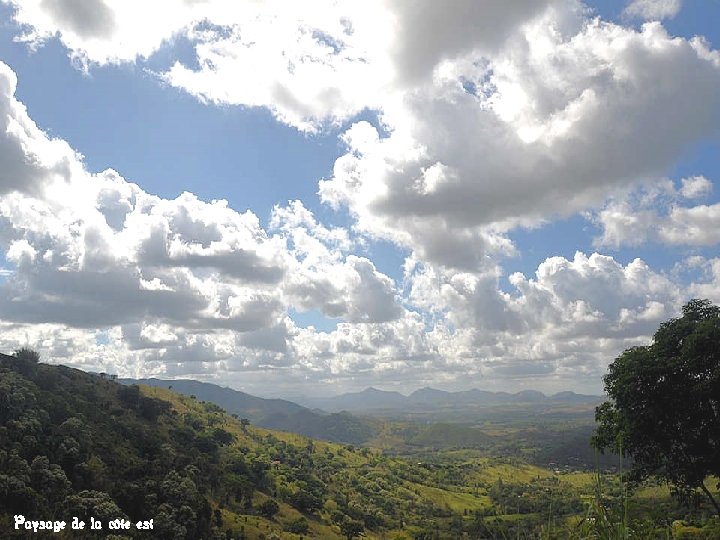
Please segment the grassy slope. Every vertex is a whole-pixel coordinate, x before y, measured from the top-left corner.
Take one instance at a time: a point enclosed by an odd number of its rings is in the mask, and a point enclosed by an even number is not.
[[[477,496],[450,488],[442,488],[411,481],[404,481],[404,487],[409,491],[415,493],[422,499],[440,508],[448,508],[457,513],[462,513],[465,509],[476,510],[489,508],[492,504],[486,495]],[[303,515],[287,504],[278,501],[281,509],[272,521],[258,516],[245,516],[224,510],[223,515],[224,524],[235,531],[239,531],[242,526],[250,539],[263,534],[267,536],[274,533],[283,538],[298,538],[299,536],[282,531],[283,525]],[[234,445],[254,449],[260,449],[264,446],[257,441],[263,437],[270,435],[291,445],[304,447],[311,439],[294,433],[275,431],[253,426],[247,427],[247,433],[243,431],[239,421],[227,415],[223,415],[221,427],[235,436]],[[369,456],[377,455],[370,452],[366,457],[362,451],[349,449],[349,447],[330,442],[313,440],[316,453],[328,451],[336,454],[341,453],[345,470],[358,470],[365,474],[378,468],[371,463]],[[142,386],[142,394],[169,402],[179,414],[191,413],[198,415],[205,414],[203,404],[194,399],[171,391],[165,388]],[[341,538],[338,527],[325,525],[317,519],[309,519],[310,529],[309,536],[319,538]],[[402,538],[406,535],[400,530],[392,530],[381,533],[366,531],[365,536],[369,538]],[[267,494],[256,493],[257,504],[267,498]],[[509,470],[504,470],[510,477],[518,477]]]
[[[488,493],[489,486],[501,479],[504,484],[522,486],[550,480],[556,481],[561,490],[590,494],[593,489],[594,475],[587,473],[555,474],[549,470],[516,461],[511,463],[483,457],[475,450],[453,450],[439,454],[436,463],[419,463],[384,457],[376,451],[311,440],[301,435],[264,429],[253,426],[244,429],[240,422],[206,403],[157,387],[141,387],[142,395],[170,403],[170,411],[161,415],[156,423],[133,419],[139,428],[154,430],[160,437],[170,438],[186,416],[197,418],[205,430],[216,427],[230,433],[235,439],[224,449],[261,455],[269,461],[279,441],[297,450],[311,447],[310,456],[332,456],[332,470],[324,475],[314,470],[325,486],[329,497],[349,497],[355,503],[368,508],[381,508],[384,498],[403,502],[405,532],[397,524],[384,531],[378,526],[364,534],[369,538],[406,538],[411,530],[419,530],[422,522],[447,526],[453,514],[462,517],[466,511],[486,511],[493,508]],[[77,370],[41,365],[37,368],[55,387],[46,394],[60,406],[71,403],[72,395],[94,396],[85,406],[84,412],[69,412],[70,416],[84,416],[93,426],[99,421],[110,445],[99,449],[101,458],[110,460],[118,450],[129,455],[134,451],[130,441],[113,432],[115,419],[138,414],[125,409],[115,383]],[[220,511],[224,530],[229,529],[237,536],[242,530],[247,538],[271,537],[296,538],[300,536],[284,532],[285,526],[304,515],[276,495],[264,489],[256,490],[252,501],[254,508],[271,496],[279,503],[279,512],[270,520],[254,514],[245,515],[233,504],[222,504],[212,488],[209,493],[212,508]],[[341,538],[339,527],[331,523],[332,504],[318,511],[304,514],[310,529],[307,536],[319,538]],[[278,489],[289,488],[298,467],[285,463],[272,466],[270,473]],[[667,501],[666,488],[647,487],[637,492],[637,500],[653,504]],[[513,509],[508,506],[506,514],[495,519],[511,522],[527,518],[511,513]],[[449,479],[444,474],[453,467],[462,472],[459,478]],[[436,434],[453,432],[442,426]],[[96,410],[86,408],[97,400]],[[379,490],[384,495],[373,499]]]
[[[491,509],[493,504],[484,488],[477,489],[478,485],[488,486],[499,480],[510,485],[524,485],[534,481],[553,478],[558,480],[561,489],[570,490],[587,499],[594,493],[596,474],[591,472],[574,472],[557,474],[546,468],[515,461],[510,463],[483,456],[483,452],[471,449],[444,450],[438,457],[438,463],[471,464],[471,469],[463,476],[463,485],[438,484],[430,473],[423,482],[404,481],[403,485],[408,490],[436,507],[447,509],[458,515]],[[314,441],[317,451],[343,452],[343,462],[346,469],[366,472],[375,469],[366,455],[345,446],[322,441]],[[645,486],[635,492],[636,508],[645,509],[661,504],[669,504],[670,499],[668,486]],[[388,422],[380,436],[372,442],[375,448],[391,449],[394,443],[406,445],[409,437],[405,425]],[[440,425],[434,429],[418,429],[416,437],[409,438],[420,447],[424,444],[432,446],[444,435],[458,435],[460,447],[465,441],[463,432],[447,425]],[[190,398],[178,395],[161,388],[143,388],[147,394],[169,401],[181,412],[198,410],[198,403]],[[271,435],[290,444],[300,446],[307,444],[308,438],[300,435],[251,427],[250,431],[260,436]],[[243,434],[239,424],[231,418],[227,418],[224,428],[237,436],[237,444],[253,447],[258,445],[255,439]],[[246,531],[264,532],[277,531],[276,523],[250,516]],[[339,529],[311,521],[311,532],[319,537],[329,538],[339,534]],[[299,513],[287,505],[281,503],[281,511],[275,521],[285,522],[298,517]],[[513,514],[508,508],[508,513],[492,518],[511,522],[533,516]],[[404,538],[406,534],[399,530],[392,530],[376,536],[384,538]],[[617,484],[611,477],[605,480],[607,486]],[[375,533],[367,532],[369,538],[375,538]]]

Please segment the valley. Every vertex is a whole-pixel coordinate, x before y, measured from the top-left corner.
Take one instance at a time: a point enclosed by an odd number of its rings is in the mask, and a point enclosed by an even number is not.
[[[665,485],[643,484],[628,498],[629,486],[619,480],[619,460],[608,457],[605,465],[588,463],[589,416],[578,409],[559,411],[552,407],[544,414],[525,418],[524,404],[491,408],[471,425],[461,422],[411,422],[406,420],[309,411],[320,418],[333,417],[369,429],[362,444],[330,441],[264,427],[199,396],[176,393],[179,384],[122,385],[103,375],[57,366],[34,364],[4,355],[0,358],[0,394],[3,400],[0,446],[0,527],[5,538],[23,538],[25,533],[13,531],[13,516],[30,508],[48,515],[155,521],[153,532],[133,531],[133,538],[379,538],[399,539],[502,538],[593,538],[599,527],[613,527],[621,521],[625,502],[634,528],[646,527],[649,539],[658,534],[675,534],[700,524],[706,532],[718,521],[708,520],[709,509],[701,500],[683,501],[673,498]],[[273,414],[309,414],[297,405],[272,402]],[[259,415],[267,403],[222,391],[226,398],[243,399]]]

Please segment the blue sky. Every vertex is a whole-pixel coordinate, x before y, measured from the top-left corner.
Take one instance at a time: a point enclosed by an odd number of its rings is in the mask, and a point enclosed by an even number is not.
[[[0,52],[4,60],[19,76],[17,96],[32,111],[34,120],[51,135],[65,139],[85,157],[89,170],[98,171],[113,167],[153,193],[166,197],[175,197],[183,191],[190,191],[205,199],[225,198],[238,210],[255,209],[262,220],[267,218],[273,205],[296,199],[311,201],[316,205],[317,178],[331,175],[333,161],[341,154],[336,132],[310,138],[274,120],[267,110],[235,107],[215,107],[203,104],[182,91],[162,85],[146,69],[164,69],[163,62],[150,61],[139,66],[127,65],[98,69],[86,74],[74,68],[67,59],[67,51],[56,40],[31,53],[24,44],[12,42],[18,28],[6,23],[3,28]],[[3,5],[4,20],[12,10]],[[264,190],[257,189],[258,180],[263,182]],[[275,152],[282,148],[282,160]],[[49,95],[48,85],[56,90]]]
[[[718,141],[720,58],[720,1],[641,0],[580,3],[573,0],[420,7],[372,2],[362,8],[342,3],[318,11],[208,2],[205,6],[143,7],[140,3],[94,0],[80,13],[69,3],[2,1],[0,9],[0,58],[16,88],[7,96],[6,140],[0,146],[0,216],[3,277],[0,311],[4,350],[27,344],[40,349],[46,359],[120,374],[194,377],[227,384],[264,395],[357,389],[369,385],[408,391],[421,387],[600,391],[603,369],[623,348],[648,341],[654,329],[694,295],[720,300]],[[484,89],[473,97],[462,89],[468,80]],[[37,126],[18,133],[12,125]]]

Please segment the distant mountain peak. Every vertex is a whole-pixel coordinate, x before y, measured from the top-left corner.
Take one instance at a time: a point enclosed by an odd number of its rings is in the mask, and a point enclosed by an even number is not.
[[[525,389],[520,391],[515,394],[516,397],[523,399],[528,399],[534,401],[539,401],[544,400],[548,397],[544,393],[534,390],[529,389]]]
[[[411,395],[426,394],[444,394],[442,395],[450,394],[450,392],[445,391],[436,389],[428,386],[424,387],[414,391]]]
[[[390,391],[374,388],[376,387],[369,387],[364,390],[358,393],[375,393],[387,395],[387,394],[398,395],[403,395],[398,392],[394,391]]]

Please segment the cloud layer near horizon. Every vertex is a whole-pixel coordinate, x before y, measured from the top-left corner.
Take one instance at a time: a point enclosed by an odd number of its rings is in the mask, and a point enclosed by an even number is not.
[[[512,272],[513,231],[581,213],[600,229],[597,248],[644,245],[717,245],[718,204],[704,204],[713,182],[700,174],[674,182],[663,177],[689,148],[717,132],[720,97],[720,54],[701,39],[671,37],[658,21],[637,28],[602,21],[576,0],[457,2],[452,8],[433,2],[330,3],[319,10],[302,9],[294,3],[216,2],[108,3],[98,0],[79,9],[77,2],[12,2],[26,41],[35,47],[56,35],[83,69],[143,60],[181,37],[194,45],[196,65],[177,63],[157,77],[207,102],[268,108],[279,121],[311,134],[336,126],[347,152],[336,161],[332,177],[319,181],[319,198],[330,206],[347,209],[355,223],[348,229],[321,224],[300,200],[276,207],[266,230],[252,211],[238,212],[223,201],[204,202],[188,192],[171,201],[152,195],[114,171],[90,172],[66,142],[46,136],[14,96],[15,73],[0,62],[0,244],[12,266],[0,288],[0,317],[4,347],[41,342],[46,356],[128,375],[189,375],[262,385],[320,381],[359,386],[386,381],[412,388],[432,381],[451,384],[468,378],[517,381],[531,377],[538,388],[596,387],[607,363],[625,347],[642,342],[691,295],[720,300],[720,259],[689,257],[677,262],[678,272],[692,269],[697,278],[689,282],[637,259],[623,265],[611,256],[578,252],[571,260],[548,253],[533,277]],[[381,273],[362,251],[364,243],[384,239],[408,252],[402,284]],[[297,327],[289,312],[315,310],[340,322],[333,333]],[[627,7],[628,15],[655,20],[677,14],[679,1],[652,15],[650,3],[635,2]],[[377,112],[376,124],[353,119],[366,109]],[[168,16],[151,17],[146,10],[160,9]]]

